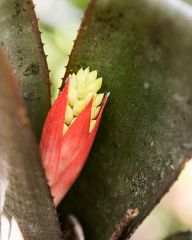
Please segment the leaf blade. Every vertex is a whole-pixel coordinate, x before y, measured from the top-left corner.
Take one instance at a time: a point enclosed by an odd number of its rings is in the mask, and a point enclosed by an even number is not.
[[[191,42],[192,36],[187,29],[192,27],[188,17],[181,11],[170,5],[166,6],[165,1],[158,1],[158,5],[151,1],[101,1],[94,1],[85,18],[69,62],[67,74],[81,67],[89,67],[97,70],[103,77],[104,88],[111,92],[110,102],[105,112],[98,136],[89,160],[79,180],[63,201],[60,210],[64,218],[67,211],[73,212],[81,220],[85,229],[86,239],[109,239],[127,209],[139,208],[140,213],[136,219],[122,231],[119,239],[123,239],[130,235],[133,231],[158,202],[176,179],[182,169],[186,159],[191,155],[191,105],[191,55]],[[82,203],[80,207],[78,201]]]

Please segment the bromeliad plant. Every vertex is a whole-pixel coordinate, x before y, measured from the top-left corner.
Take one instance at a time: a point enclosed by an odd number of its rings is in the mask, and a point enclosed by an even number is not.
[[[102,84],[102,78],[97,78],[97,71],[90,71],[88,67],[86,70],[81,69],[75,74],[70,75],[67,79],[65,86],[49,112],[43,129],[40,145],[40,151],[43,164],[49,184],[51,188],[51,193],[54,198],[54,202],[56,206],[58,205],[78,176],[86,161],[96,135],[104,108],[109,94],[104,95],[104,93],[98,93]]]
[[[91,156],[92,164],[87,165],[86,171],[59,207],[60,221],[66,221],[65,216],[73,212],[81,219],[86,237],[93,240],[109,240],[127,239],[161,198],[178,176],[188,156],[191,156],[192,148],[191,141],[192,137],[191,126],[192,118],[191,69],[192,37],[191,6],[184,1],[124,0],[92,0],[86,13],[67,67],[67,72],[80,66],[90,66],[98,71],[105,79],[105,85],[112,93],[114,97],[103,125],[108,131],[103,131],[102,139],[97,142],[97,149],[103,148],[103,152],[93,151]],[[10,222],[15,219],[25,239],[33,239],[60,240],[61,234],[49,190],[30,133],[30,129],[26,127],[26,119],[22,114],[20,105],[16,104],[19,95],[13,85],[9,80],[9,76],[2,71],[4,61],[0,61],[0,178],[0,188],[1,212]],[[96,78],[97,72],[83,69],[67,78],[65,87],[52,107],[45,123],[40,146],[43,163],[54,200],[57,206],[81,171],[93,143],[108,95],[97,94],[103,80]],[[31,0],[0,0],[0,43],[9,59],[24,101],[33,131],[39,140],[46,115],[50,107],[50,101],[47,63],[43,52],[33,5]],[[134,208],[139,209],[139,216],[135,213]]]

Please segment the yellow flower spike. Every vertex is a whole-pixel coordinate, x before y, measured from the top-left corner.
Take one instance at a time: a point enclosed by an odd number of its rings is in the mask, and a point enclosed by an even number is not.
[[[87,83],[85,82],[81,82],[81,85],[80,83],[78,87],[78,91],[77,95],[78,93],[78,98],[81,99],[82,99],[86,96],[87,90]]]
[[[69,92],[68,99],[69,105],[73,107],[75,102],[79,101],[78,100],[77,91],[71,84],[69,87]]]
[[[77,87],[77,79],[75,74],[73,72],[73,74],[69,76],[70,80],[70,86],[71,86],[76,89]]]
[[[91,120],[89,130],[89,132],[93,132],[91,131],[93,130],[96,123],[96,120]]]
[[[91,98],[95,95],[92,93],[88,93],[84,99],[84,102],[86,105],[90,102]]]
[[[69,78],[69,83],[68,102],[68,106],[72,108],[67,109],[66,114],[67,118],[66,118],[65,122],[67,125],[71,125],[74,121],[77,116],[81,113],[90,101],[93,96],[93,103],[91,111],[91,120],[96,119],[98,115],[100,110],[100,106],[102,102],[104,97],[104,93],[98,94],[97,93],[101,87],[102,83],[102,78],[97,78],[97,70],[91,71],[87,67],[84,71],[82,68],[76,73],[78,74],[72,74]],[[92,122],[92,126],[90,122],[90,128],[94,127]],[[72,110],[73,114],[72,118],[72,114],[70,110]]]
[[[83,99],[86,96],[87,92],[88,80],[89,72],[90,74],[89,68],[87,68],[83,71],[85,72],[80,74],[80,78],[78,80],[78,94],[77,94],[79,99]]]
[[[81,67],[81,70],[80,68],[76,75],[77,78],[80,78],[83,74],[84,76],[84,71]]]
[[[91,82],[96,80],[97,76],[97,71],[95,70],[91,72],[90,72],[88,77],[88,81]]]
[[[88,77],[90,73],[89,67],[85,69],[84,72],[84,77],[87,82],[88,78]]]
[[[101,103],[103,99],[104,95],[104,93],[100,93],[102,94],[98,94],[94,97],[93,106],[99,106]]]
[[[85,74],[83,69],[81,68],[78,72],[76,76],[77,82],[77,88],[80,88],[83,82],[85,82]]]
[[[72,126],[73,123],[77,118],[78,117],[74,117],[71,123]]]
[[[101,87],[102,83],[102,78],[99,78],[89,84],[88,88],[88,92],[93,92],[97,93],[97,90],[98,92]]]
[[[93,106],[91,110],[91,118],[92,120],[96,118],[98,115],[101,107],[97,107]]]
[[[63,134],[65,134],[69,127],[65,124],[64,125],[63,130]]]
[[[67,105],[66,109],[65,118],[65,124],[69,125],[73,119],[73,112],[70,106]]]
[[[78,116],[84,109],[86,105],[85,104],[83,100],[80,100],[78,101],[74,104],[73,111],[74,116]]]

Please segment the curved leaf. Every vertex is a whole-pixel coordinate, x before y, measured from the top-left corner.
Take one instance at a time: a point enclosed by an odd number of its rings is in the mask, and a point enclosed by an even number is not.
[[[92,2],[84,20],[69,63],[67,75],[71,72],[75,72],[81,67],[89,67],[98,70],[99,74],[103,79],[104,90],[111,92],[111,96],[102,121],[100,130],[86,166],[79,179],[64,200],[59,209],[62,222],[68,212],[75,214],[80,220],[85,230],[86,239],[98,240],[111,239],[123,239],[129,236],[158,202],[176,179],[182,168],[186,159],[191,156],[192,144],[192,69],[191,65],[192,59],[192,20],[191,16],[192,10],[191,6],[181,1],[161,0],[157,1],[151,0],[123,0],[119,1],[113,0],[98,0]],[[127,209],[136,209],[141,213],[130,223],[127,219]]]
[[[49,78],[47,65],[42,46],[36,17],[33,8],[32,0],[0,0],[0,43],[8,55],[14,69],[14,72],[16,76],[24,99],[28,114],[32,124],[33,129],[38,138],[40,137],[42,127],[46,116],[50,106],[49,83]]]
[[[57,240],[61,239],[61,234],[55,209],[43,171],[38,154],[38,149],[29,127],[29,122],[26,117],[18,91],[15,79],[13,78],[11,70],[6,58],[2,54],[1,48],[0,51],[0,133],[0,229],[1,227],[0,236],[1,240],[6,239],[14,239],[22,239],[22,235],[25,240],[43,239],[50,240],[52,239]]]

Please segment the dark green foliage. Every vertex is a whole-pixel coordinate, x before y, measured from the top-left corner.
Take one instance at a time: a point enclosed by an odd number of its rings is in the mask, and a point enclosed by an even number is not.
[[[187,3],[192,4],[192,0],[182,0],[185,1]]]
[[[20,87],[30,120],[35,134],[39,138],[40,136],[45,117],[50,106],[49,83],[49,77],[47,65],[42,46],[37,22],[33,8],[32,0],[1,0],[0,5],[0,43],[5,51],[8,55],[11,62]]]
[[[95,4],[89,8],[71,57],[68,67],[68,72],[76,71],[81,67],[90,67],[91,70],[96,69],[103,78],[103,90],[112,92],[105,110],[98,135],[86,166],[77,182],[62,203],[59,209],[62,221],[68,213],[76,214],[82,223],[85,230],[86,238],[91,240],[124,239],[129,236],[158,202],[176,179],[192,149],[191,141],[192,137],[192,83],[191,79],[192,73],[191,63],[192,59],[192,23],[186,14],[163,1],[145,0],[123,0],[119,1],[113,0],[97,0]],[[138,207],[140,213],[130,225],[124,222],[126,210]],[[121,231],[117,237],[112,238],[112,233],[117,232],[118,226]]]
[[[0,132],[0,186],[1,206],[0,219],[4,215],[8,220],[15,219],[25,240],[57,240],[61,239],[61,234],[56,212],[43,171],[38,154],[38,148],[29,126],[28,122],[16,85],[16,81],[12,74],[11,68],[8,64],[7,59],[4,57],[0,47]],[[1,236],[6,233],[7,226],[1,224]]]

